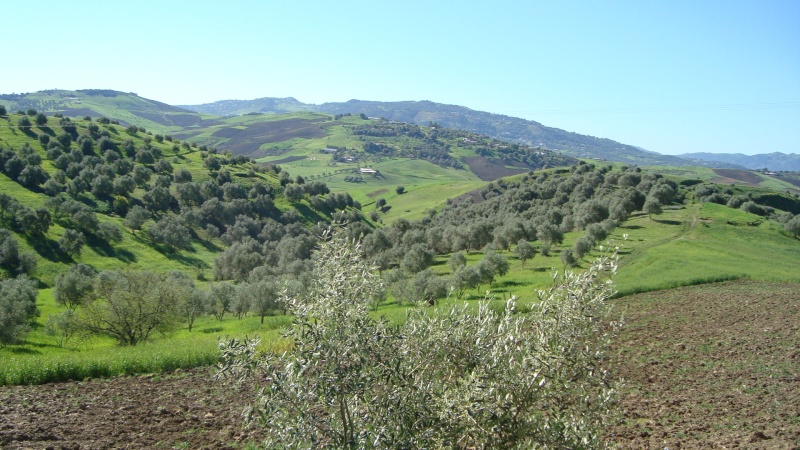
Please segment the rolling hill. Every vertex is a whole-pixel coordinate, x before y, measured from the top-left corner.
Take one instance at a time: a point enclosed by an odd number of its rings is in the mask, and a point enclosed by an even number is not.
[[[724,153],[688,153],[679,156],[687,159],[711,162],[713,161],[740,166],[751,170],[766,169],[773,171],[800,171],[800,154],[786,154],[779,152],[751,155]]]
[[[692,162],[682,158],[660,154],[610,140],[580,134],[546,126],[537,122],[514,117],[477,111],[461,106],[422,101],[385,102],[354,100],[316,105],[303,103],[291,98],[265,98],[245,101],[229,100],[199,105],[185,105],[180,107],[193,111],[221,116],[246,114],[255,112],[277,114],[307,110],[332,114],[361,113],[371,117],[382,117],[388,120],[427,125],[433,122],[445,127],[483,134],[496,139],[560,151],[573,157],[600,159],[638,165],[705,165],[731,167],[721,163]]]
[[[351,114],[363,114],[372,117],[421,125],[437,124],[442,127],[467,131],[503,141],[559,151],[573,157],[598,159],[637,165],[702,165],[712,167],[741,168],[730,163],[708,162],[698,159],[692,160],[660,154],[610,140],[580,134],[546,126],[540,123],[519,118],[473,110],[462,106],[442,104],[428,101],[383,102],[355,100],[317,105],[304,103],[292,98],[264,98],[252,100],[224,100],[209,104],[173,106],[140,97],[136,94],[102,89],[71,90],[49,90],[32,93],[0,95],[0,101],[11,111],[33,109],[49,114],[60,113],[75,117],[87,115],[93,117],[105,116],[126,125],[135,125],[160,133],[193,133],[200,129],[226,125],[222,117],[242,116],[254,113],[269,114],[288,114],[304,112],[314,112],[334,115]]]

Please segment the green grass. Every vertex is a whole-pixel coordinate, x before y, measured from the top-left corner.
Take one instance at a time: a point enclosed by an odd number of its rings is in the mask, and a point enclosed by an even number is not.
[[[622,231],[629,234],[630,253],[623,256],[622,265],[616,281],[621,295],[632,293],[739,278],[772,281],[798,281],[797,265],[800,260],[800,242],[787,234],[780,225],[752,214],[711,203],[668,212],[652,219],[644,215],[629,220],[616,234]]]
[[[390,207],[386,213],[380,215],[385,223],[390,223],[400,218],[411,220],[421,219],[427,210],[440,208],[448,198],[454,198],[487,184],[465,169],[443,168],[424,160],[401,158],[387,158],[367,165],[381,172],[379,177],[363,176],[363,182],[355,183],[344,181],[345,177],[357,176],[358,164],[346,164],[338,163],[334,166],[327,166],[331,155],[315,154],[315,160],[305,159],[280,165],[293,175],[299,175],[312,180],[318,179],[324,181],[332,192],[347,192],[363,205],[363,211],[367,214],[374,209],[373,204],[380,198],[384,198]],[[401,185],[405,187],[405,193],[401,195],[396,194],[396,187]]]
[[[263,325],[258,317],[247,317],[240,319],[229,316],[220,321],[212,317],[202,317],[195,322],[192,332],[185,327],[167,336],[157,336],[151,341],[132,347],[120,347],[111,339],[100,337],[68,341],[64,347],[59,347],[54,338],[44,334],[44,324],[48,316],[63,311],[64,307],[57,304],[52,297],[51,289],[40,290],[37,302],[41,313],[24,345],[10,345],[0,349],[0,385],[32,384],[143,373],[153,373],[214,364],[218,359],[218,339],[228,336],[261,335],[266,347],[281,343],[280,330],[291,323],[291,319],[285,316],[267,316]]]

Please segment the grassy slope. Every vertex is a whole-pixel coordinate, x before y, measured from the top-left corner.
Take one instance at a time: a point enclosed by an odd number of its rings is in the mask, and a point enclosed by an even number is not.
[[[123,241],[113,247],[85,245],[79,257],[68,259],[59,256],[57,241],[65,229],[55,221],[43,238],[32,238],[15,232],[22,252],[36,251],[40,255],[35,276],[48,286],[52,284],[57,274],[66,271],[69,265],[79,262],[88,264],[98,269],[114,269],[129,266],[158,271],[181,270],[193,274],[209,274],[216,254],[223,250],[223,244],[218,240],[207,242],[194,240],[189,250],[170,253],[152,247],[139,231],[135,234],[123,226],[123,218],[113,214],[103,214],[98,212],[97,217],[102,222],[114,222],[123,229]],[[169,159],[175,171],[184,168],[191,172],[194,181],[202,182],[210,178],[210,173],[203,165],[199,150],[182,148],[177,156],[172,150],[173,143],[165,141],[161,145],[153,140],[150,145],[161,149],[165,157]],[[24,134],[14,126],[0,126],[0,144],[15,149],[27,142],[43,157],[42,167],[51,174],[56,170],[47,158],[41,144],[29,135]],[[33,208],[41,207],[48,198],[45,193],[28,190],[0,172],[0,192],[12,193],[21,203]],[[114,140],[120,142],[126,139],[132,139],[138,148],[148,135],[140,132],[133,136],[126,134],[120,126],[108,125]],[[46,127],[32,127],[31,132],[33,137],[46,132],[59,134],[58,118],[51,118]],[[237,179],[246,173],[246,169],[235,166],[226,166]],[[80,134],[84,133],[87,122],[81,119],[72,119]],[[5,123],[16,124],[18,116],[12,114],[7,119],[0,119],[0,125]],[[264,174],[256,174],[263,181],[276,184],[278,180]],[[275,205],[284,209],[290,206],[279,200]],[[91,194],[85,194],[86,201],[93,201]],[[140,196],[142,191],[138,189],[134,196]]]
[[[687,179],[696,179],[705,182],[711,182],[723,184],[731,184],[758,187],[778,192],[783,192],[800,193],[800,189],[790,183],[771,176],[766,175],[757,171],[748,171],[761,180],[756,184],[751,184],[735,180],[729,180],[719,176],[711,168],[690,166],[649,166],[641,168],[646,172],[659,173],[676,180]]]
[[[776,224],[753,215],[714,204],[704,204],[666,211],[652,219],[645,215],[633,217],[611,235],[612,245],[622,244],[621,267],[614,281],[621,293],[631,293],[733,278],[778,281],[798,281],[796,269],[800,253],[800,240],[791,238]],[[162,338],[135,348],[119,348],[106,339],[95,339],[60,349],[42,330],[46,317],[63,309],[53,301],[50,290],[42,290],[38,299],[42,312],[25,346],[9,346],[0,350],[0,358],[6,363],[0,366],[0,383],[32,382],[67,375],[72,378],[139,372],[210,363],[216,359],[216,343],[219,337],[229,335],[260,334],[267,345],[280,345],[280,328],[291,322],[285,316],[270,317],[263,326],[255,316],[238,320],[230,316],[220,323],[211,316],[198,320],[192,333],[185,327],[166,339]],[[510,263],[510,271],[491,286],[492,295],[499,301],[513,294],[524,304],[536,300],[536,289],[549,285],[553,269],[563,269],[557,250],[571,246],[581,233],[568,233],[563,244],[548,257],[537,255],[524,266],[508,252],[504,252]],[[376,313],[396,322],[404,320],[407,306],[400,306],[390,301],[381,306]],[[468,302],[480,299],[489,287],[484,285],[467,293]],[[445,275],[449,273],[445,257],[441,257],[433,267],[434,272]],[[467,255],[468,263],[475,264],[483,255],[477,252]],[[443,300],[437,308],[443,308],[455,300]],[[580,263],[584,266],[592,259],[591,255]],[[23,372],[30,378],[21,381]]]
[[[277,155],[260,158],[258,162],[267,163],[276,161],[292,175],[300,175],[307,179],[324,181],[333,192],[347,192],[364,206],[364,211],[369,212],[376,199],[385,198],[391,208],[381,218],[386,224],[401,218],[416,220],[422,218],[427,210],[439,207],[449,198],[453,198],[480,187],[486,184],[467,169],[444,168],[423,160],[404,158],[378,158],[367,163],[343,163],[334,161],[331,154],[319,153],[327,146],[359,148],[364,144],[346,130],[345,126],[334,124],[326,127],[328,137],[317,139],[294,139],[290,141],[261,145],[262,150],[281,153]],[[363,176],[363,183],[344,182],[345,177],[354,177],[359,167],[368,167],[380,171],[381,177]],[[299,113],[288,116],[259,116],[273,119],[291,117],[312,118],[317,116],[310,113]],[[342,117],[340,122],[351,124],[368,123],[357,116]],[[455,147],[452,152],[460,156],[474,156],[473,152]],[[395,190],[400,184],[406,188],[406,194],[398,195]],[[388,138],[384,141],[395,143],[405,138]],[[303,158],[288,162],[280,162],[289,157]],[[231,120],[244,120],[240,117]]]
[[[632,241],[638,241],[624,257],[617,283],[621,293],[639,292],[731,278],[745,278],[774,281],[798,281],[797,265],[800,260],[800,241],[789,236],[780,225],[752,214],[711,203],[704,203],[650,218],[644,215],[633,218],[617,231],[628,232]]]

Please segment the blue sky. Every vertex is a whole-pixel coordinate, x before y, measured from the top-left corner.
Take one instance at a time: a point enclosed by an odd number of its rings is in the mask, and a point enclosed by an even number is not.
[[[5,2],[0,22],[5,41],[0,57],[0,93],[31,92],[46,89],[115,89],[172,104],[197,104],[219,100],[290,96],[309,103],[361,100],[428,100],[534,120],[548,126],[611,139],[666,154],[691,152],[800,153],[800,1],[490,1],[366,1],[134,1],[87,0],[76,2],[41,0]]]

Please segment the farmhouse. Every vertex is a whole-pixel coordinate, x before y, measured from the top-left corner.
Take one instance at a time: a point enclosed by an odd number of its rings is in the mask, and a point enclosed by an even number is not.
[[[362,174],[376,174],[377,172],[376,170],[368,168],[359,168],[359,173]]]

